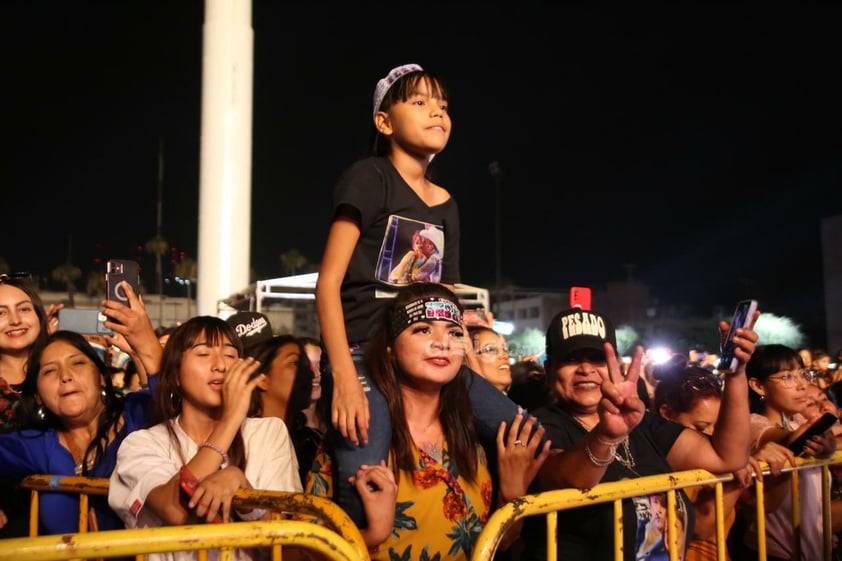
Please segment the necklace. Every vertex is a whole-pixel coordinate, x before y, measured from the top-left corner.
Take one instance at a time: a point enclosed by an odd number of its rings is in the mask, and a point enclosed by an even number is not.
[[[75,475],[82,475],[83,471],[83,463],[88,472],[94,468],[94,458],[90,458],[85,462],[86,453],[80,451],[71,438],[67,435],[64,436],[64,441],[74,461],[74,471]]]
[[[83,466],[81,462],[75,465],[74,472],[77,475],[82,475],[83,471]],[[94,460],[90,459],[87,463],[86,467],[89,472],[93,469],[94,465]]]
[[[614,450],[614,459],[626,468],[626,469],[639,476],[635,470],[633,469],[636,464],[636,461],[630,450],[629,437],[627,434]],[[575,415],[571,415],[582,427],[588,434],[592,427],[588,427],[580,418]]]
[[[425,427],[421,429],[410,427],[410,432],[418,447],[423,452],[440,463],[443,461],[443,434],[440,428],[435,427],[439,420],[436,418]]]
[[[425,442],[420,448],[425,454],[434,459],[439,463],[443,463],[443,441],[440,446],[439,442]]]

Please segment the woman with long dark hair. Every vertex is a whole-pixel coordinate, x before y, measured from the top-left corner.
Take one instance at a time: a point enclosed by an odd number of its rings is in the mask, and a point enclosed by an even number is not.
[[[474,542],[489,514],[496,506],[492,502],[496,485],[499,504],[521,496],[549,454],[549,441],[542,444],[544,429],[535,427],[535,420],[517,416],[509,432],[504,421],[496,432],[499,481],[493,482],[486,455],[477,435],[467,379],[472,374],[464,364],[467,341],[464,329],[461,306],[453,292],[438,283],[413,283],[400,289],[365,354],[367,372],[380,389],[389,407],[392,432],[389,458],[378,465],[363,465],[356,473],[352,481],[362,500],[368,525],[362,532],[373,559],[421,559],[428,558],[469,559]],[[326,452],[318,456],[307,482],[309,492],[331,496],[336,490],[330,455]]]
[[[151,396],[148,391],[137,391],[124,398],[113,392],[110,371],[97,352],[81,334],[59,330],[33,349],[25,379],[21,387],[21,398],[15,413],[15,421],[21,429],[0,436],[0,476],[3,482],[12,482],[33,474],[80,475],[94,477],[109,477],[114,467],[118,448],[123,439],[132,431],[146,426]],[[74,533],[78,531],[79,498],[74,494],[45,492],[40,495],[40,534]],[[91,518],[93,527],[100,529],[122,528],[122,522],[108,507],[104,497],[91,497],[91,505],[96,515]]]
[[[165,348],[155,390],[156,425],[129,435],[121,447],[109,487],[109,503],[121,516],[127,527],[150,527],[235,519],[231,510],[233,495],[241,488],[286,491],[302,491],[295,453],[285,424],[277,417],[247,417],[252,393],[263,376],[258,371],[260,363],[249,357],[242,359],[242,344],[233,327],[218,317],[196,316],[173,331]],[[237,513],[237,519],[252,520],[268,518],[269,513],[255,509]],[[194,558],[192,554],[160,554],[156,559]]]

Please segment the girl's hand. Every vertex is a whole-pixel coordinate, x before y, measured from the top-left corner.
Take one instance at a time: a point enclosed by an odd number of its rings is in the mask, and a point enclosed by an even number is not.
[[[795,468],[795,455],[785,446],[776,442],[770,441],[765,444],[756,452],[751,456],[757,460],[769,464],[770,473],[774,476],[781,475],[783,469],[789,465]]]
[[[261,363],[252,357],[237,358],[228,368],[223,381],[223,418],[239,423],[246,419],[251,401],[252,393],[257,386],[264,374],[255,375],[259,370]]]
[[[368,526],[363,532],[366,543],[369,547],[375,547],[387,539],[393,530],[396,510],[398,488],[392,470],[388,468],[385,461],[381,461],[378,466],[362,465],[355,475],[348,479],[360,495],[364,508]]]
[[[222,522],[227,522],[231,521],[230,515],[232,500],[238,489],[251,487],[243,472],[237,467],[230,466],[214,472],[199,483],[188,503],[188,508],[195,509],[196,516],[204,519],[208,522],[213,522],[218,515]]]
[[[812,436],[805,444],[803,451],[803,456],[810,457],[825,458],[830,456],[836,451],[836,439],[831,430],[827,430],[824,434]]]
[[[529,486],[550,454],[551,441],[547,441],[540,445],[546,430],[540,425],[535,428],[537,420],[530,415],[524,422],[524,415],[518,414],[513,420],[511,429],[506,436],[507,422],[500,423],[497,434],[497,450],[499,474],[499,500],[501,504],[527,494]]]
[[[762,481],[762,468],[759,462],[756,458],[750,456],[747,465],[734,473],[734,484],[738,485],[741,488],[747,488],[752,484],[755,478]]]
[[[332,415],[332,423],[342,436],[357,445],[368,442],[369,409],[367,397],[358,378],[355,374],[350,381],[342,381],[334,375],[334,387],[331,411]]]
[[[48,335],[55,333],[59,328],[59,322],[58,317],[59,311],[65,307],[63,303],[61,304],[50,304],[46,309],[47,328],[46,328]]]

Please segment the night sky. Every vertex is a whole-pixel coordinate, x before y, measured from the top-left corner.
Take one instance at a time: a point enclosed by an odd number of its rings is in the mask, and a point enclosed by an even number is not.
[[[756,297],[764,309],[809,325],[823,324],[820,218],[842,214],[840,142],[840,6],[832,3],[716,4],[623,8],[582,4],[551,6],[521,1],[506,8],[477,4],[392,2],[353,8],[320,2],[253,1],[255,35],[252,194],[252,267],[261,278],[282,276],[279,254],[295,248],[314,264],[319,262],[329,223],[333,185],[341,170],[368,150],[372,92],[376,81],[394,66],[414,61],[442,76],[450,88],[453,132],[449,146],[434,160],[436,178],[459,202],[462,219],[462,276],[465,283],[491,287],[495,280],[495,187],[488,164],[498,161],[502,171],[502,279],[520,286],[560,290],[634,277],[648,284],[659,303],[682,303],[702,312],[718,305],[730,310],[737,298]],[[66,2],[0,1],[4,149],[0,166],[5,234],[0,253],[12,268],[46,275],[72,251],[72,262],[88,270],[96,257],[127,257],[155,234],[158,142],[164,140],[163,235],[173,245],[196,258],[203,4],[195,0]]]

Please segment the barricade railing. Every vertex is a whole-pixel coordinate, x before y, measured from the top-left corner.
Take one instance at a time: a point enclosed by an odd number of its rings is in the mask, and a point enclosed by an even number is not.
[[[339,535],[355,550],[357,558],[366,561],[370,558],[365,542],[358,528],[344,510],[328,498],[305,493],[249,489],[240,489],[231,503],[234,509],[257,508],[271,511],[273,520],[292,520],[314,524],[318,522]],[[74,476],[64,476],[45,474],[30,475],[21,481],[20,486],[31,491],[30,536],[38,536],[39,492],[60,492],[78,494],[80,498],[79,533],[87,533],[89,529],[89,514],[88,499],[89,495],[107,495],[109,479]]]
[[[281,561],[284,552],[290,548],[301,549],[321,554],[331,561],[361,561],[356,548],[331,529],[311,522],[292,520],[267,521],[156,527],[152,528],[109,530],[94,532],[5,539],[0,540],[0,559],[13,559],[17,561],[61,561],[73,559],[103,559],[134,556],[139,560],[148,554],[196,551],[199,561],[207,560],[207,550],[219,550],[219,561],[233,561],[235,549],[256,547],[271,548],[273,561]]]
[[[40,497],[40,492],[61,492],[79,495],[79,533],[86,533],[89,528],[89,496],[94,495],[106,496],[108,492],[109,479],[77,476],[68,476],[45,474],[37,474],[26,477],[20,484],[20,486],[31,491],[30,496],[29,536],[37,536],[39,527]]]
[[[624,560],[622,548],[623,517],[622,500],[659,493],[667,494],[667,523],[672,531],[668,531],[670,561],[678,561],[679,517],[676,510],[676,492],[680,489],[698,486],[715,486],[716,537],[718,561],[726,560],[726,536],[724,531],[723,492],[722,485],[734,479],[732,474],[717,475],[704,470],[687,470],[599,484],[586,491],[572,488],[547,491],[518,498],[498,508],[491,516],[479,536],[472,552],[471,561],[492,561],[503,538],[512,526],[526,517],[542,515],[546,516],[546,561],[565,561],[558,559],[556,532],[558,525],[558,512],[603,503],[614,503],[614,560]],[[842,451],[827,459],[796,459],[796,466],[784,468],[783,473],[791,474],[794,528],[800,527],[801,516],[798,472],[810,469],[822,469],[822,493],[824,541],[824,560],[831,560],[832,540],[830,513],[830,479],[829,466],[842,464]],[[766,561],[765,518],[762,481],[756,479],[758,551],[759,561]],[[800,558],[800,541],[796,538],[794,558]],[[764,466],[764,476],[769,474],[768,466]]]

